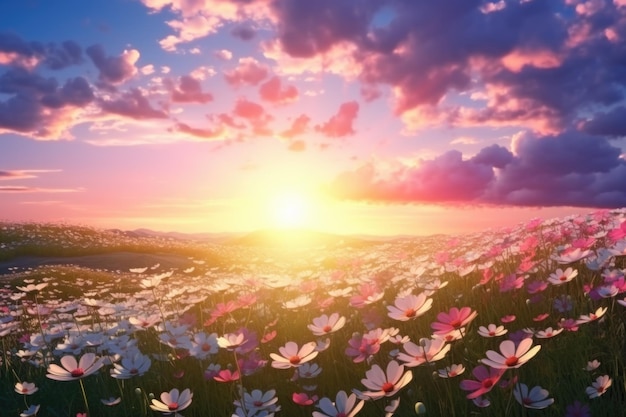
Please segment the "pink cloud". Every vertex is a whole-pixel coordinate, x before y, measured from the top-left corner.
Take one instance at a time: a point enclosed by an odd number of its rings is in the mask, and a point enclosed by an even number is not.
[[[306,143],[302,140],[295,140],[290,142],[288,146],[288,150],[294,152],[302,152],[306,150]]]
[[[38,169],[33,170],[0,170],[0,180],[8,180],[27,179],[36,178],[40,175],[37,174],[48,173],[61,172],[61,170],[54,170]]]
[[[356,101],[352,101],[341,104],[338,113],[333,116],[325,123],[321,125],[317,125],[315,129],[320,132],[329,137],[341,137],[354,134],[353,124],[358,114],[359,105]]]
[[[44,188],[38,187],[16,186],[0,186],[0,193],[67,193],[80,192],[84,190],[80,188],[66,188],[68,189],[60,188]]]
[[[304,134],[308,131],[308,125],[310,121],[310,117],[305,114],[302,114],[296,118],[292,123],[289,129],[286,130],[281,133],[281,136],[288,138],[292,138],[296,136]]]
[[[253,128],[253,133],[259,135],[270,135],[271,131],[268,126],[269,122],[274,118],[271,115],[267,113],[262,105],[248,100],[244,98],[240,98],[236,103],[232,114],[247,120]]]
[[[192,136],[204,139],[220,139],[224,129],[219,128],[215,129],[210,129],[194,128],[184,123],[177,123],[176,127],[178,131],[188,134]]]
[[[226,80],[230,85],[239,86],[247,84],[250,85],[257,85],[267,77],[270,71],[268,67],[259,63],[256,59],[249,57],[239,59],[238,66],[233,70],[225,72],[224,75]]]
[[[295,86],[291,85],[283,87],[280,78],[275,76],[261,85],[259,91],[261,98],[266,101],[274,103],[284,103],[296,101],[299,95],[298,90]]]

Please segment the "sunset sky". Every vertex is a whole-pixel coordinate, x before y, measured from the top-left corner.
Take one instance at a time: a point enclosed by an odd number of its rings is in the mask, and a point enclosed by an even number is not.
[[[514,225],[532,218],[552,218],[626,205],[626,0],[510,0],[496,2],[471,0],[25,0],[0,2],[0,220],[58,222],[126,229],[145,227],[163,231],[202,232],[239,232],[274,227],[301,227],[336,233],[400,234],[462,233]]]

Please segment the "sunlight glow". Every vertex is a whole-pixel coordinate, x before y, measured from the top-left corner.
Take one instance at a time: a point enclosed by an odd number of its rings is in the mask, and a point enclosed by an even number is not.
[[[313,215],[315,202],[311,196],[303,192],[295,190],[284,190],[275,194],[269,199],[268,210],[270,221],[273,227],[284,228],[297,228],[309,226]]]

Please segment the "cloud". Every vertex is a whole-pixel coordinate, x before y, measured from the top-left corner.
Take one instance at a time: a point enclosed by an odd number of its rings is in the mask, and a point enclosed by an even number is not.
[[[465,160],[459,151],[449,151],[430,160],[424,160],[413,166],[404,165],[385,171],[371,161],[354,170],[344,172],[337,176],[329,187],[329,191],[340,198],[378,202],[484,204],[518,206],[562,206],[614,208],[626,205],[626,183],[623,179],[626,174],[626,162],[620,158],[621,150],[602,138],[589,136],[578,132],[570,131],[555,136],[540,136],[528,133],[515,137],[511,151],[498,145],[492,145],[483,149],[474,157]]]
[[[243,25],[239,25],[232,29],[231,32],[232,35],[244,41],[248,41],[252,40],[255,36],[256,35],[256,31],[255,30],[248,26]]]
[[[101,108],[104,112],[117,114],[129,118],[137,120],[152,119],[163,119],[168,117],[168,113],[162,109],[155,109],[150,103],[147,97],[138,88],[134,88],[122,94],[117,98],[109,100],[101,100],[99,103]]]
[[[37,187],[15,186],[0,186],[0,193],[67,193],[80,192],[84,190],[81,188],[43,188]]]
[[[329,137],[341,137],[354,134],[353,123],[357,116],[358,115],[359,105],[356,101],[352,101],[341,104],[337,114],[333,116],[325,123],[321,125],[317,125],[315,129],[320,132]]]
[[[74,118],[81,108],[92,102],[94,97],[91,87],[85,79],[81,77],[69,78],[60,88],[55,78],[46,78],[22,68],[12,68],[0,75],[0,92],[10,96],[4,101],[0,101],[0,130],[12,131],[42,139],[57,139],[70,136],[69,131],[74,122]]]
[[[39,175],[36,174],[48,173],[61,172],[61,170],[50,170],[40,169],[38,170],[0,170],[0,180],[15,180],[37,178]]]
[[[253,133],[260,135],[270,135],[271,131],[268,126],[269,122],[273,120],[272,116],[266,112],[262,105],[243,98],[237,100],[233,111],[233,115],[247,120],[253,128]]]
[[[259,90],[260,96],[263,100],[274,103],[285,103],[292,102],[298,99],[299,95],[298,90],[295,86],[291,85],[283,87],[280,78],[275,76],[270,79],[261,85]]]
[[[186,75],[179,78],[178,86],[174,86],[171,80],[167,86],[170,89],[172,101],[178,103],[188,103],[193,102],[202,103],[206,103],[213,100],[212,94],[202,91],[202,87],[199,80],[188,75]]]
[[[286,138],[292,138],[296,136],[304,134],[308,131],[308,124],[311,120],[310,117],[305,114],[301,114],[295,119],[293,121],[289,129],[282,132],[281,135]]]
[[[225,79],[229,84],[234,86],[249,85],[257,85],[267,77],[270,72],[268,67],[260,63],[255,59],[251,57],[240,58],[236,68],[230,71],[226,71],[224,74]]]
[[[288,150],[294,152],[302,152],[306,150],[306,143],[302,140],[295,140],[290,142],[288,146]]]
[[[60,46],[53,43],[48,45],[46,49],[46,56],[43,62],[48,68],[55,70],[60,70],[75,65],[79,65],[83,63],[82,49],[80,45],[73,41],[64,41]]]
[[[210,129],[194,128],[184,123],[176,123],[176,129],[181,132],[185,133],[192,136],[204,139],[213,139],[211,140],[221,139],[221,135],[223,134],[223,128]]]
[[[102,45],[96,44],[86,48],[86,53],[90,58],[99,71],[99,78],[102,83],[113,85],[118,85],[133,77],[139,71],[135,65],[140,56],[140,52],[134,49],[126,50],[119,56],[107,56]]]
[[[615,138],[626,137],[626,106],[623,105],[616,107],[607,112],[598,112],[589,119],[579,124],[581,130],[593,135],[601,135]]]

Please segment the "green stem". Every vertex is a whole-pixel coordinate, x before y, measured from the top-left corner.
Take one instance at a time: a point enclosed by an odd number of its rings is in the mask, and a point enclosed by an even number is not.
[[[81,388],[83,398],[87,413],[87,416],[90,417],[91,415],[89,408],[88,402],[85,389],[84,387],[83,380],[81,379],[79,379],[79,383]]]

